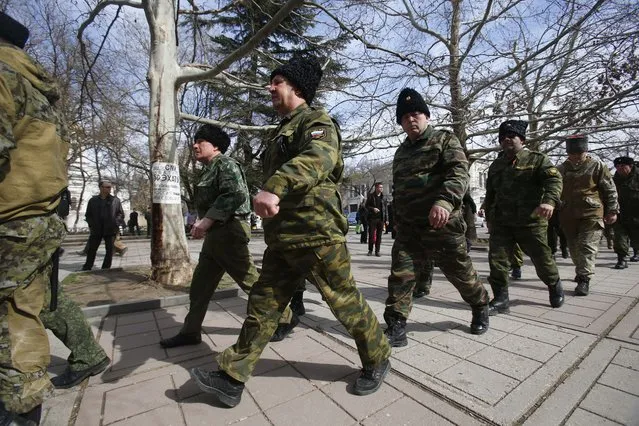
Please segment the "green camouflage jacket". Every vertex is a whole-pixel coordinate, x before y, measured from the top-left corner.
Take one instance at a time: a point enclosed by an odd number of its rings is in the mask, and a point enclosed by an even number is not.
[[[637,169],[637,163],[635,163],[629,176],[623,176],[616,172],[613,179],[617,189],[620,208],[620,215],[618,219],[623,223],[638,225],[639,223],[639,173]]]
[[[199,218],[207,217],[216,221],[225,222],[235,216],[246,218],[250,212],[250,200],[245,177],[242,169],[236,160],[225,155],[220,154],[213,158],[211,162],[205,166],[201,172],[196,188],[195,203]]]
[[[344,242],[348,227],[346,219],[341,210],[341,198],[338,188],[344,170],[339,129],[324,110],[316,109],[303,104],[285,117],[271,135],[262,159],[265,182],[262,189],[275,194],[280,198],[278,214],[263,221],[266,243],[269,247],[279,249],[292,249],[302,247],[313,247]]]
[[[548,221],[533,214],[534,210],[541,204],[558,205],[562,188],[562,180],[561,175],[545,154],[522,149],[512,161],[501,155],[489,166],[484,204],[487,222],[492,226],[506,225],[511,226],[533,226]]]
[[[468,171],[468,162],[459,141],[455,135],[448,131],[436,130],[430,124],[421,136],[414,142],[408,138],[397,148],[393,162],[393,194],[394,220],[400,229],[412,229],[431,230],[428,215],[434,205],[440,206],[451,213],[451,218],[459,217],[463,197],[468,187],[469,176]]]
[[[67,187],[67,169],[66,158],[69,147],[64,126],[58,112],[54,105],[60,96],[57,87],[41,66],[34,62],[23,50],[0,41],[0,223],[21,218],[45,215],[55,211],[59,203],[60,197]]]
[[[587,218],[602,220],[604,215],[618,212],[617,193],[611,174],[607,167],[600,161],[587,156],[585,160],[576,165],[567,160],[558,167],[563,179],[563,190],[561,196],[560,222],[564,223],[571,220]]]

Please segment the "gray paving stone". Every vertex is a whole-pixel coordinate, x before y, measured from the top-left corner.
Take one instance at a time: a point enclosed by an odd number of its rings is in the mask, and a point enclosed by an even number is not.
[[[617,355],[614,357],[613,362],[614,363],[621,366],[634,369],[635,371],[639,371],[639,351],[625,348],[621,348]]]
[[[555,309],[544,314],[540,317],[546,320],[553,322],[554,324],[558,324],[575,326],[585,328],[589,326],[594,320],[593,318],[572,314]]]
[[[169,376],[160,376],[158,378],[126,386],[109,391],[105,393],[104,412],[104,423],[106,424],[127,418],[173,403],[175,392]]]
[[[160,335],[158,330],[153,330],[148,332],[116,338],[113,343],[119,350],[127,350],[159,343],[160,339]]]
[[[155,321],[155,317],[152,311],[144,312],[128,314],[120,315],[117,318],[117,325],[120,326],[151,321]]]
[[[637,371],[612,364],[608,366],[597,382],[622,391],[632,394],[639,397],[639,372]]]
[[[495,347],[529,358],[542,362],[548,361],[561,348],[524,337],[513,335],[509,335],[495,343]]]
[[[131,335],[144,333],[152,331],[157,330],[156,323],[153,321],[147,321],[149,322],[135,323],[129,324],[127,325],[117,326],[115,336],[118,337],[123,337]]]
[[[176,402],[172,404],[168,405],[139,414],[118,422],[114,425],[121,426],[155,426],[159,425],[166,426],[180,426],[185,425],[180,408]]]
[[[450,333],[446,333],[429,340],[427,344],[438,348],[450,354],[461,358],[465,358],[487,347],[486,345],[470,339]]]
[[[341,383],[345,381],[347,376],[360,369],[359,364],[355,364],[331,350],[310,357],[305,361],[293,363],[293,367],[309,380],[315,386],[319,388],[337,381]],[[352,357],[357,362],[359,362],[358,356]]]
[[[252,377],[246,384],[246,388],[262,410],[266,410],[275,406],[291,400],[310,392],[314,391],[315,387],[297,371],[289,365],[284,366],[284,367],[270,371],[259,376]],[[277,392],[273,392],[275,383],[277,386]]]
[[[550,344],[555,346],[562,347],[566,345],[577,336],[573,333],[550,326],[546,327],[539,325],[526,325],[513,332],[514,334],[541,342]]]
[[[463,361],[437,375],[437,378],[466,393],[491,405],[495,404],[519,384],[518,380],[512,378],[467,361]]]
[[[586,425],[593,426],[616,426],[620,424],[595,414],[578,408],[565,423],[566,426],[582,426]]]
[[[56,390],[53,397],[45,400],[42,407],[42,413],[41,424],[48,426],[68,426],[69,420],[75,406],[75,402],[78,396],[78,392],[75,390],[68,390],[64,391]]]
[[[508,376],[520,381],[524,380],[537,370],[542,364],[542,363],[493,347],[488,347],[480,351],[469,357],[468,360],[481,365],[492,370]]]
[[[461,358],[449,354],[445,352],[426,345],[422,344],[415,346],[414,350],[408,351],[403,351],[393,356],[395,358],[429,375],[434,376],[439,373],[461,361]]]
[[[449,421],[411,399],[404,397],[381,410],[361,423],[366,426],[408,425],[454,425]]]
[[[348,414],[321,391],[317,390],[301,397],[270,409],[265,412],[268,419],[276,426],[297,426],[301,424],[307,424],[311,421],[314,426],[330,426],[341,425],[348,426],[356,424],[355,419]]]
[[[181,404],[182,411],[187,425],[225,425],[234,424],[244,419],[247,419],[260,414],[259,408],[249,393],[245,391],[242,396],[241,402],[237,406],[232,409],[222,406],[213,395],[202,393],[182,401]]]
[[[579,407],[596,414],[598,414],[604,417],[626,425],[637,424],[637,419],[639,419],[639,397],[602,385],[596,384],[588,394]]]

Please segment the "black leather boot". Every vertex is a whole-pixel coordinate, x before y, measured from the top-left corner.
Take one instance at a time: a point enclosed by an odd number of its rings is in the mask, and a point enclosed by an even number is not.
[[[492,288],[494,296],[493,300],[489,304],[489,315],[492,316],[502,313],[510,313],[509,304],[508,287],[500,288],[496,288],[494,287]]]
[[[391,347],[402,347],[407,345],[407,337],[405,329],[406,325],[406,319],[391,319],[384,333],[388,339]]]
[[[279,324],[277,328],[270,341],[273,342],[277,342],[281,341],[286,338],[299,323],[300,321],[297,315],[294,312],[292,315],[291,322],[287,324]]]
[[[368,395],[373,393],[379,389],[385,377],[391,369],[390,364],[390,359],[387,359],[378,365],[374,365],[364,366],[359,377],[357,379],[355,383],[353,392],[357,395]]]
[[[562,306],[564,302],[564,292],[561,280],[559,279],[555,285],[548,286],[549,294],[549,299],[551,307],[558,308]]]
[[[589,287],[590,277],[580,276],[577,285],[575,289],[575,295],[580,296],[587,296],[589,292]]]
[[[111,361],[108,357],[106,357],[96,364],[80,371],[73,371],[68,368],[61,374],[55,377],[50,380],[56,389],[67,389],[75,386],[83,382],[86,378],[100,374],[108,367]]]
[[[470,328],[471,330],[471,334],[479,335],[484,334],[488,330],[489,326],[489,309],[488,305],[483,305],[485,306],[472,307],[472,319]]]
[[[172,337],[160,340],[160,345],[164,348],[170,348],[183,346],[190,345],[196,345],[201,343],[201,334],[193,335],[188,335],[180,333]]]
[[[296,291],[293,296],[290,303],[290,307],[291,309],[296,315],[301,316],[305,314],[306,313],[305,308],[303,301],[303,296],[304,292],[302,291]]]
[[[613,267],[616,269],[620,269],[618,270],[625,269],[628,267],[626,257],[622,255],[618,255],[618,259],[617,264]]]
[[[629,259],[631,263],[632,262],[639,262],[639,255],[637,251],[633,249],[633,256]]]
[[[521,279],[522,275],[521,268],[519,267],[513,267],[511,271],[511,273],[510,277],[515,280]]]
[[[245,386],[244,383],[236,380],[231,377],[225,372],[221,370],[217,371],[208,371],[198,367],[190,369],[190,374],[193,379],[201,390],[207,393],[213,394],[217,396],[220,402],[229,407],[234,407],[240,403],[242,394]]]

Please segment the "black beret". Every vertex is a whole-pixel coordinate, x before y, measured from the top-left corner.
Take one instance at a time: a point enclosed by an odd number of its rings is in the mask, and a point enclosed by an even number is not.
[[[29,30],[23,25],[8,15],[0,11],[0,37],[20,48],[24,48],[25,45],[29,37]]]
[[[507,120],[500,125],[499,130],[499,139],[502,139],[502,137],[509,133],[513,133],[519,136],[525,140],[526,136],[526,132],[528,125],[528,121],[518,120]]]
[[[226,132],[225,132],[218,126],[210,124],[203,124],[197,131],[194,136],[194,141],[200,140],[204,140],[210,143],[218,148],[223,155],[226,152],[230,144],[230,138]]]
[[[415,112],[421,112],[430,118],[430,112],[428,107],[422,96],[418,92],[411,88],[404,88],[400,93],[398,97],[396,109],[396,115],[397,123],[401,125],[401,119],[405,114]]]
[[[626,156],[622,156],[614,159],[614,163],[613,161],[614,166],[621,165],[634,165],[634,159],[630,157]]]
[[[307,104],[311,104],[315,96],[316,91],[319,85],[323,72],[320,64],[317,58],[311,55],[303,56],[300,54],[295,54],[288,63],[282,65],[274,70],[270,76],[271,82],[276,75],[281,75],[287,78],[301,93]]]
[[[571,135],[566,138],[566,152],[570,154],[572,153],[577,154],[582,153],[588,151],[588,138],[586,135],[582,135],[578,134],[579,135]]]

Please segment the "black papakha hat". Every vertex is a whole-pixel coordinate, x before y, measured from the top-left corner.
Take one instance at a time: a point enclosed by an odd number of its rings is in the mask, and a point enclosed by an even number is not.
[[[230,139],[229,135],[225,132],[218,126],[210,124],[203,124],[197,131],[194,136],[194,141],[200,140],[204,140],[210,143],[219,149],[222,154],[226,152],[230,144]]]
[[[422,96],[418,92],[411,88],[404,88],[400,93],[398,97],[396,109],[396,115],[397,123],[401,125],[401,120],[404,114],[415,112],[421,112],[430,118],[430,112],[428,107]]]
[[[311,104],[315,96],[316,91],[319,85],[323,72],[320,63],[316,57],[309,55],[304,56],[295,53],[289,62],[280,66],[273,71],[270,76],[271,82],[276,75],[281,75],[287,78],[301,93],[307,104]]]
[[[518,120],[507,120],[500,125],[499,130],[499,139],[501,140],[505,135],[509,133],[513,133],[519,136],[525,140],[526,136],[526,132],[528,125],[528,121]]]
[[[588,151],[588,137],[585,135],[571,135],[566,138],[566,152],[569,154],[577,154],[582,153]]]
[[[0,37],[22,49],[25,45],[29,37],[29,30],[23,25],[8,15],[0,11]]]
[[[613,162],[614,166],[621,165],[634,165],[634,159],[630,157],[626,156],[623,156],[615,158]]]

